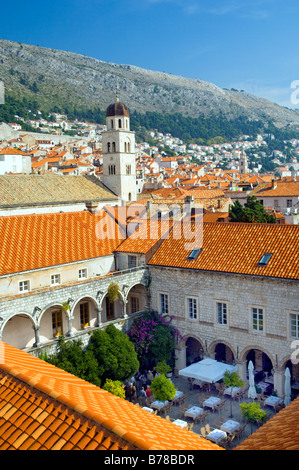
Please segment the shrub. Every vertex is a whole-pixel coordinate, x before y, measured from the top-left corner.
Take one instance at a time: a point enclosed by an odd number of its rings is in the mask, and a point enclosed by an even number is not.
[[[161,401],[165,402],[167,400],[172,400],[175,396],[177,390],[174,385],[169,379],[164,376],[166,375],[159,375],[154,378],[151,383],[151,388],[153,396],[154,394],[155,399]]]
[[[125,390],[122,385],[122,382],[120,381],[114,381],[110,379],[107,379],[103,387],[103,389],[121,398],[125,398]]]

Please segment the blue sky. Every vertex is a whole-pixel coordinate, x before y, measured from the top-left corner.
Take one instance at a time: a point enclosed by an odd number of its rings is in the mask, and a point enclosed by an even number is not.
[[[288,107],[298,107],[292,100],[299,85],[293,90],[290,85],[299,79],[298,27],[299,13],[299,0],[79,0],[23,1],[16,0],[1,5],[0,37],[4,39],[79,53],[105,61],[139,66],[144,68],[208,81],[221,87],[241,89]]]

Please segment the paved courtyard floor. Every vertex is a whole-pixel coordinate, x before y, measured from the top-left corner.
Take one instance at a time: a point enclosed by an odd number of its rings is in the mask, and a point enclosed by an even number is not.
[[[233,419],[243,425],[245,424],[240,407],[240,403],[248,403],[252,402],[252,399],[248,399],[247,393],[241,401],[235,400],[228,396],[220,396],[220,398],[225,400],[225,406],[219,411],[211,411],[208,415],[206,420],[202,423],[193,424],[192,431],[201,435],[201,428],[208,423],[211,428],[219,428],[219,419],[225,420]],[[184,406],[188,404],[188,407],[195,406],[199,406],[199,401],[202,401],[209,396],[219,396],[217,391],[205,392],[198,388],[191,390],[190,391],[187,379],[182,377],[177,378],[175,376],[172,380],[177,390],[184,392],[187,396]],[[257,424],[253,424],[251,429],[251,424],[247,423],[246,427],[242,436],[237,439],[234,439],[230,445],[229,449],[232,449],[248,437],[251,433],[256,431],[258,428]],[[167,413],[171,420],[178,419],[180,418],[181,409],[178,405],[173,405]],[[276,412],[270,407],[266,406],[261,408],[267,412],[267,419],[270,419]],[[181,417],[184,420],[192,423],[192,418]],[[232,416],[231,413],[231,404],[232,406]]]

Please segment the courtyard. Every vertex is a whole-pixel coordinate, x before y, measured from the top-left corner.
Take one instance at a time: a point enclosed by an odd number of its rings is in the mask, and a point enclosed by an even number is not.
[[[205,390],[196,386],[191,386],[187,378],[183,377],[173,377],[172,381],[178,391],[182,393],[181,402],[171,401],[167,407],[158,411],[154,404],[155,400],[152,396],[144,402],[138,398],[137,403],[141,406],[145,406],[148,411],[154,412],[163,419],[167,419],[179,425],[185,426],[193,432],[205,437],[204,430],[207,434],[214,429],[221,430],[221,426],[225,425],[226,423],[233,424],[232,421],[239,424],[238,428],[243,430],[240,434],[227,430],[226,434],[228,438],[224,446],[226,449],[231,450],[239,444],[259,428],[259,423],[250,423],[244,419],[240,406],[241,403],[250,403],[253,401],[250,397],[249,399],[247,389],[241,398],[224,395],[216,389],[215,384]],[[192,407],[204,407],[205,418],[200,421],[195,420],[191,417],[185,416],[185,412]],[[266,422],[279,411],[271,406],[264,404],[259,400],[266,400],[267,396],[254,400],[260,402],[261,408],[267,413]],[[212,403],[216,397],[221,400],[222,406],[214,409],[206,407],[203,403],[212,396]],[[222,446],[224,441],[217,442],[217,436],[215,442]]]

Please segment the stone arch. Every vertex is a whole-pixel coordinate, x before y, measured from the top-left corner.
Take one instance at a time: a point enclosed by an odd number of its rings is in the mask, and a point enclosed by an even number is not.
[[[70,313],[70,317],[72,320],[72,329],[76,331],[81,330],[87,327],[92,327],[96,326],[97,321],[98,303],[97,299],[90,295],[83,295],[76,299],[71,308]]]
[[[273,367],[274,367],[276,363],[275,359],[269,351],[259,345],[250,345],[245,348],[244,348],[239,357],[241,361],[246,361],[246,358],[248,354],[251,350],[255,350],[260,351],[266,355],[268,356],[272,363]]]
[[[146,309],[147,294],[147,290],[145,285],[141,282],[136,282],[128,288],[126,293],[124,297],[124,301],[126,305],[126,312],[128,315],[133,314]]]
[[[275,359],[270,352],[263,348],[258,345],[250,345],[243,350],[240,355],[240,359],[244,364],[247,372],[249,361],[252,361],[255,371],[255,377],[256,383],[260,382],[267,376],[273,375],[274,369],[277,369],[277,365]]]
[[[288,367],[290,371],[291,377],[291,383],[294,384],[296,383],[296,389],[292,390],[296,396],[297,395],[299,394],[298,388],[299,380],[299,364],[292,360],[290,355],[288,355],[281,360],[278,366],[278,370],[282,370],[284,374],[286,368]]]
[[[43,309],[38,317],[37,322],[37,326],[39,330],[39,339],[40,343],[46,343],[56,338],[61,334],[66,335],[69,330],[69,325],[70,311],[62,311],[63,303],[58,301],[59,302],[53,302],[49,304]]]
[[[231,364],[236,360],[237,356],[236,352],[229,342],[226,342],[228,341],[221,339],[219,339],[214,341],[209,345],[208,350],[208,354],[216,360],[221,362],[225,362],[229,364]]]
[[[125,297],[120,287],[119,294],[119,298],[114,303],[109,305],[107,301],[108,295],[108,287],[102,294],[101,298],[99,301],[99,308],[101,312],[101,323],[103,323],[119,318],[123,317],[125,301]]]
[[[32,315],[26,312],[21,312],[16,314],[10,315],[3,323],[1,327],[1,340],[19,349],[25,349],[33,346],[36,340],[35,335],[36,323]]]
[[[188,335],[188,337],[185,337],[184,340],[186,351],[186,366],[187,366],[193,363],[198,362],[204,358],[205,351],[204,342],[197,338],[193,335]]]

